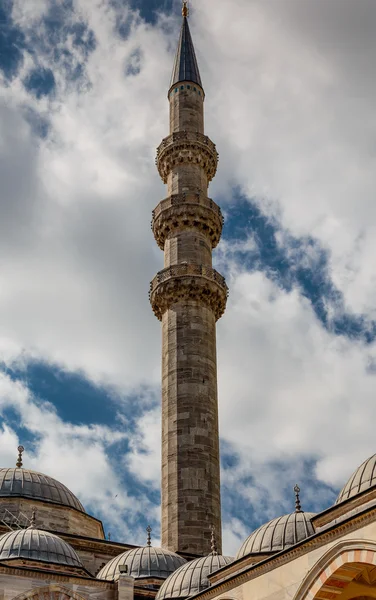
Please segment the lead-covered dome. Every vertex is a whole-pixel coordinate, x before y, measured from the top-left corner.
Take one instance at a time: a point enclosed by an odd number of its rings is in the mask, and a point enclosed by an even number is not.
[[[20,468],[0,468],[0,497],[23,497],[66,506],[85,512],[83,505],[67,487],[53,478],[43,474],[28,469]]]
[[[341,491],[337,498],[336,503],[337,504],[360,493],[373,486],[376,485],[376,453],[360,465],[351,476]]]
[[[256,529],[245,541],[240,548],[236,556],[237,559],[250,554],[259,553],[267,554],[281,551],[301,541],[314,534],[314,528],[311,519],[316,515],[313,513],[306,513],[302,511],[296,511],[296,512],[276,518]]]
[[[30,526],[29,528],[10,532],[5,534],[0,537],[0,561],[8,561],[14,559],[23,559],[69,566],[83,568],[83,566],[75,550],[67,543],[57,536],[49,532],[40,530]]]
[[[164,549],[147,545],[147,546],[129,550],[118,556],[110,560],[98,573],[97,578],[109,580],[118,580],[120,575],[119,566],[126,565],[128,568],[127,574],[137,579],[144,578],[158,578],[165,579],[171,575],[177,569],[186,563],[186,560],[177,554]]]
[[[185,598],[202,591],[209,587],[208,575],[214,572],[232,562],[233,558],[215,554],[199,558],[185,564],[178,569],[163,583],[156,596],[156,600]]]

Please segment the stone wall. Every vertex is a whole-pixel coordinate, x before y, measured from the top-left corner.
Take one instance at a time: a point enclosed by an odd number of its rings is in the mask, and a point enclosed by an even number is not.
[[[114,584],[87,580],[78,578],[68,577],[63,575],[54,575],[46,573],[29,571],[25,572],[15,569],[10,569],[4,572],[4,567],[0,567],[0,600],[47,600],[68,600],[71,598],[74,600],[116,600],[116,587]]]
[[[36,524],[38,528],[56,532],[63,532],[95,538],[104,539],[104,534],[101,522],[87,514],[72,508],[35,499],[10,497],[0,497],[0,515],[6,509],[15,514],[23,513],[30,518],[34,509],[36,512]]]

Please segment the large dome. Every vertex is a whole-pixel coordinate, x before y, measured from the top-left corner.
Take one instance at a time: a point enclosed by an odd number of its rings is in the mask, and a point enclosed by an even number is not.
[[[314,534],[314,528],[311,519],[316,515],[313,513],[306,513],[302,511],[298,511],[272,520],[254,531],[245,541],[240,548],[235,559],[238,559],[249,554],[258,553],[264,553],[266,554],[281,551],[297,543]]]
[[[128,568],[128,574],[136,579],[141,578],[161,578],[165,579],[171,575],[174,571],[186,563],[186,560],[177,554],[164,549],[151,546],[146,546],[126,551],[126,552],[110,560],[100,571],[96,577],[100,579],[113,580],[118,580],[120,575],[119,566],[126,565]]]
[[[12,559],[26,559],[34,561],[38,561],[83,568],[82,564],[75,550],[66,542],[54,534],[44,531],[39,530],[33,527],[29,528],[10,532],[5,534],[0,537],[0,561],[8,561]]]
[[[34,471],[22,468],[0,468],[0,497],[23,497],[66,506],[85,512],[84,507],[72,492],[64,485],[51,477],[45,475]]]
[[[360,465],[351,476],[337,497],[336,504],[348,499],[369,488],[376,485],[376,453]]]
[[[234,558],[214,554],[205,557],[199,558],[185,564],[178,569],[163,583],[156,596],[156,600],[185,598],[204,590],[209,587],[208,575],[214,572],[232,562]]]

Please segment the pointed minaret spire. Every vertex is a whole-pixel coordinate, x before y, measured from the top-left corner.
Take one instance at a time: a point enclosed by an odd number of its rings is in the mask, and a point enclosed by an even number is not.
[[[171,79],[170,88],[182,81],[187,81],[198,84],[202,89],[202,84],[197,61],[187,18],[189,13],[187,2],[183,2],[182,14],[183,16],[183,21],[177,50]]]

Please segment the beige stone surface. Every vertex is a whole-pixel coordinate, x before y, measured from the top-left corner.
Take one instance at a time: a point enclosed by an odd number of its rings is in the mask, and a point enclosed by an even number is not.
[[[51,503],[29,498],[5,497],[0,497],[0,513],[2,514],[5,508],[16,515],[21,512],[30,518],[34,509],[36,512],[36,523],[39,528],[55,532],[62,532],[89,537],[103,539],[104,535],[103,528],[101,522],[93,517],[87,514],[66,506]]]
[[[169,96],[170,106],[170,133],[181,131],[191,131],[204,133],[204,110],[203,106],[204,98],[204,94],[202,88],[196,84],[194,85],[190,82],[181,82],[172,89]],[[174,91],[178,88],[178,92]],[[181,88],[183,85],[183,91]]]
[[[116,593],[114,584],[87,580],[78,578],[69,577],[62,575],[56,575],[27,571],[23,573],[16,569],[10,569],[4,572],[1,568],[0,577],[0,600],[68,600],[71,598],[74,600],[116,600]]]
[[[333,533],[330,540],[322,543],[319,547],[309,546],[306,549],[302,548],[301,554],[283,564],[278,564],[277,560],[274,569],[271,565],[266,565],[254,574],[250,571],[244,575],[239,574],[239,580],[227,583],[225,591],[218,587],[218,591],[213,590],[202,596],[207,598],[253,600],[305,600],[306,594],[304,587],[304,581],[311,573],[315,574],[317,565],[320,564],[316,577],[322,568],[320,562],[330,550],[334,553],[337,546],[339,552],[346,547],[346,542],[354,544],[354,548],[362,549],[367,543],[367,548],[371,545],[376,551],[376,519],[372,522],[341,535]],[[248,582],[243,580],[249,578]]]

